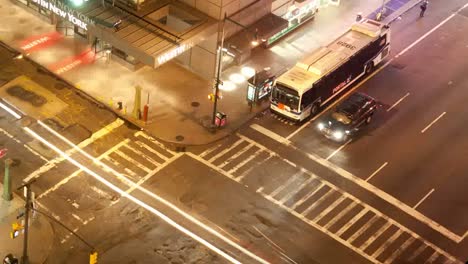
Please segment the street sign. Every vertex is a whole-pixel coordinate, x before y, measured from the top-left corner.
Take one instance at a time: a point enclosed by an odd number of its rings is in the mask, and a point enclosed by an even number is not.
[[[7,153],[8,149],[6,148],[2,149],[0,149],[0,158],[3,158]]]

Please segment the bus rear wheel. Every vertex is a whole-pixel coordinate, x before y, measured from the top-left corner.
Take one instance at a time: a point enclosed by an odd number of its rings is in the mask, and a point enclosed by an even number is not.
[[[374,64],[373,62],[369,62],[366,64],[366,68],[365,70],[366,74],[369,74],[373,72],[374,68]]]

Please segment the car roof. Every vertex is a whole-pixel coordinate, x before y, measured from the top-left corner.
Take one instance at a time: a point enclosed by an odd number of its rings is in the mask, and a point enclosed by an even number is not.
[[[338,106],[336,110],[337,112],[341,112],[345,114],[349,117],[351,117],[355,115],[366,103],[373,100],[371,97],[365,94],[361,93],[353,93],[347,98],[339,105]]]

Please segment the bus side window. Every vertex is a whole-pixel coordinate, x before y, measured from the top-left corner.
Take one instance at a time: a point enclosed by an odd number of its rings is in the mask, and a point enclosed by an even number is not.
[[[301,104],[301,108],[303,111],[306,107],[310,106],[313,100],[313,94],[314,90],[313,88],[307,91],[307,92],[303,94]]]

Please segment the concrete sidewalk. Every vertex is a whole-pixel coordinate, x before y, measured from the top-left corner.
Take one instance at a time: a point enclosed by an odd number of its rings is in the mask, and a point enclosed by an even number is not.
[[[10,238],[10,233],[12,229],[12,223],[16,222],[21,223],[21,220],[17,220],[16,218],[21,208],[24,208],[24,200],[18,195],[14,194],[14,198],[10,201],[5,201],[0,196],[0,258],[3,259],[7,254],[11,254],[20,260],[23,250],[23,244],[24,234],[21,233],[17,238],[13,239]],[[28,255],[31,264],[40,264],[45,263],[51,252],[54,239],[54,231],[49,221],[45,217],[38,214],[31,215],[28,244]],[[0,189],[3,189],[3,186],[0,182]]]
[[[235,84],[237,88],[231,91],[223,91],[223,99],[219,101],[218,110],[228,114],[228,122],[226,127],[212,134],[207,128],[211,121],[212,111],[212,103],[207,99],[207,95],[212,92],[213,80],[206,80],[201,78],[174,62],[169,62],[156,69],[144,67],[134,72],[111,60],[98,56],[94,62],[87,64],[83,63],[61,73],[61,77],[110,108],[122,117],[136,124],[161,140],[186,145],[201,145],[213,142],[230,134],[259,113],[268,108],[268,102],[264,102],[250,109],[246,101],[247,85],[245,81]],[[321,9],[313,21],[308,22],[269,49],[257,48],[253,53],[251,59],[243,65],[259,70],[270,66],[272,73],[279,73],[291,67],[303,56],[319,47],[327,44],[340,34],[347,30],[354,21],[358,12],[365,14],[371,13],[381,5],[381,0],[357,0],[353,1],[343,1],[339,7],[331,6]],[[7,0],[0,0],[0,15],[3,19],[0,28],[0,38],[11,46],[19,50],[24,44],[23,40],[47,33],[55,32],[54,26],[31,14],[22,7],[13,5]],[[89,49],[89,45],[82,39],[65,37],[47,47],[30,52],[29,57],[45,67],[57,69],[57,65],[64,65],[77,59],[80,54]],[[142,87],[141,97],[143,107],[149,96],[149,116],[147,124],[132,116],[136,86]],[[231,74],[240,73],[242,67],[235,66],[225,70],[221,76],[224,81],[229,80]],[[117,102],[122,102],[124,109],[117,110]]]

